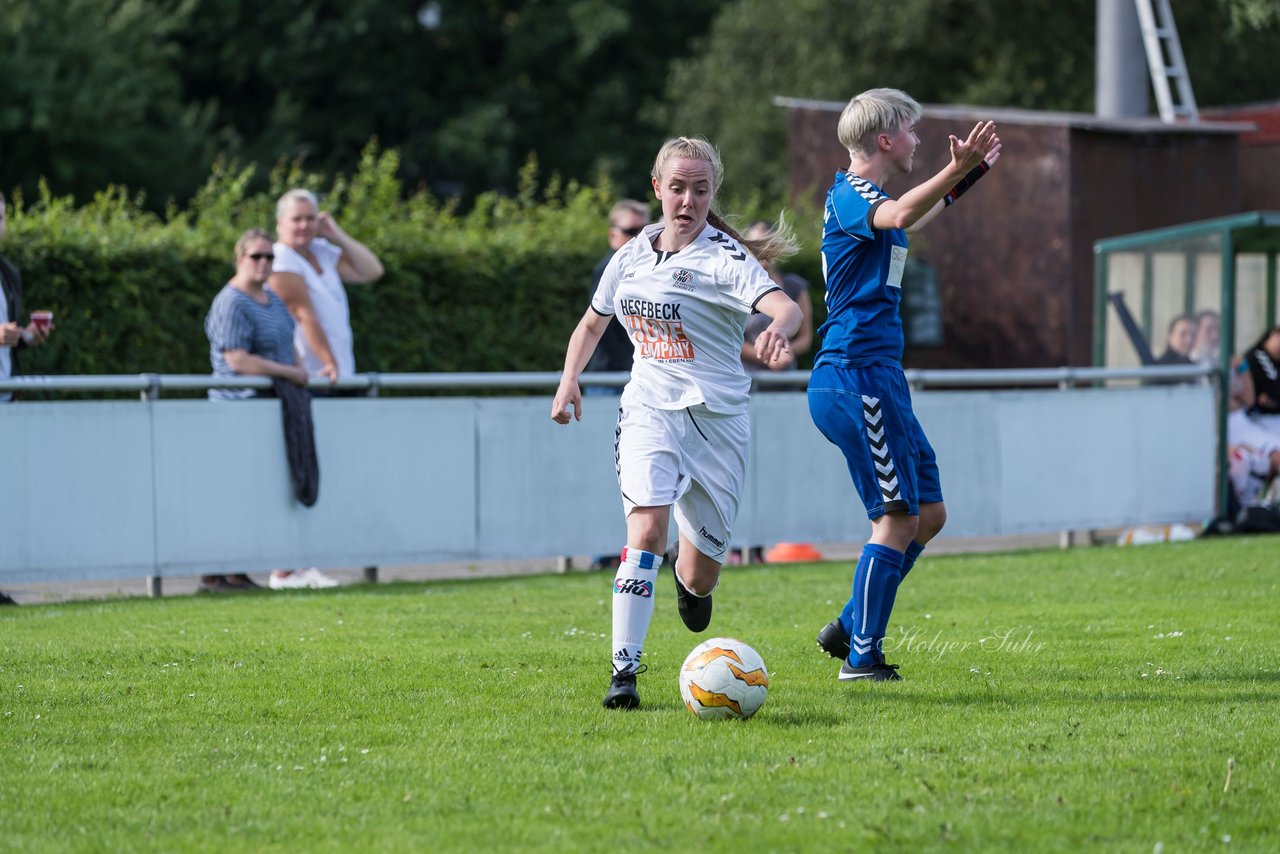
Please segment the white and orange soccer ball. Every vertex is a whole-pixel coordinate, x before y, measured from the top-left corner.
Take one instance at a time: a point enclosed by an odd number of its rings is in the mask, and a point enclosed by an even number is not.
[[[739,640],[728,638],[713,638],[695,647],[682,664],[679,681],[681,696],[689,710],[700,719],[748,719],[763,705],[768,693],[769,678],[763,660],[753,648]]]

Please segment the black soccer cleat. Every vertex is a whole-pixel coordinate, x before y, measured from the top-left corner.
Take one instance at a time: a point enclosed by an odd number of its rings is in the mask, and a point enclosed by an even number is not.
[[[637,667],[630,667],[619,669],[615,668],[611,681],[610,688],[603,701],[603,707],[610,709],[632,710],[639,706],[640,700],[637,688],[637,675],[647,670],[647,665],[641,665]]]
[[[847,660],[850,653],[850,640],[840,620],[836,619],[823,628],[818,634],[816,639],[818,647],[827,653],[830,657],[841,660]]]
[[[712,613],[712,596],[698,597],[686,589],[673,565],[673,574],[677,595],[678,608],[681,619],[689,630],[696,633],[704,632],[710,624]]]
[[[838,676],[839,681],[869,680],[874,681],[902,681],[902,677],[897,672],[899,666],[885,663],[881,661],[868,665],[856,667],[852,666],[846,661],[842,666]]]

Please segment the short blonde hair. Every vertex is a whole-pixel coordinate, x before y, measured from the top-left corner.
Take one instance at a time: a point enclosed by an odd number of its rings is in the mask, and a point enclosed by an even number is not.
[[[880,132],[894,134],[903,127],[915,124],[922,117],[923,111],[919,103],[901,90],[889,88],[878,88],[865,91],[851,99],[842,112],[838,124],[838,138],[842,145],[853,155],[871,155],[875,149],[875,138]]]
[[[319,204],[316,195],[309,190],[302,188],[295,188],[284,193],[279,199],[277,204],[276,213],[277,220],[283,218],[290,204],[297,201],[304,201],[309,203],[318,213],[319,209]]]
[[[717,149],[708,140],[698,137],[678,137],[667,140],[661,148],[655,160],[651,174],[653,178],[661,182],[664,171],[670,161],[679,158],[702,161],[711,165],[712,177],[712,190],[714,194],[719,188],[723,179],[723,166]]]

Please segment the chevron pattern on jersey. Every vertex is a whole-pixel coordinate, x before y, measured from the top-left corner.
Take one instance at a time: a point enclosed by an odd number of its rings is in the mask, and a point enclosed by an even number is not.
[[[901,501],[901,490],[895,466],[889,451],[880,399],[863,395],[864,417],[866,424],[866,434],[876,470],[877,482],[886,505]]]
[[[744,261],[746,257],[745,251],[739,249],[728,236],[721,232],[717,231],[714,235],[707,237],[709,241],[716,243],[733,259],[739,261]]]
[[[852,188],[867,201],[873,203],[882,198],[885,198],[884,194],[868,181],[851,172],[846,174],[846,179]]]

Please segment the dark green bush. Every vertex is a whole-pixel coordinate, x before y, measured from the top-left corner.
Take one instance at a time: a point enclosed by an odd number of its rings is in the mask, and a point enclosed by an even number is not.
[[[315,190],[343,228],[370,246],[386,265],[386,276],[374,285],[349,287],[358,370],[385,372],[486,371],[552,371],[561,368],[567,339],[587,305],[591,269],[607,248],[605,222],[614,194],[606,182],[588,187],[551,180],[540,189],[534,164],[527,165],[517,197],[484,196],[465,214],[425,193],[406,196],[397,177],[398,155],[369,146],[355,174],[323,186],[319,177],[282,167],[271,174],[269,193],[248,194],[255,168],[221,164],[187,210],[156,217],[119,190],[104,192],[79,209],[45,190],[30,204],[19,196],[10,200],[10,227],[2,251],[23,270],[28,308],[52,308],[57,330],[46,346],[23,354],[25,374],[209,373],[210,367],[203,322],[211,300],[232,274],[232,250],[238,234],[250,226],[274,230],[274,198],[292,186]],[[817,255],[813,246],[795,264],[807,275]]]

